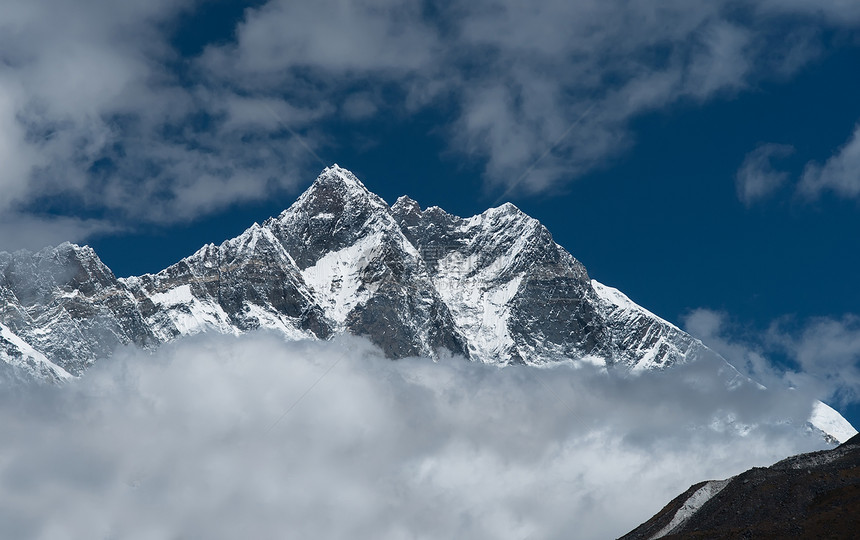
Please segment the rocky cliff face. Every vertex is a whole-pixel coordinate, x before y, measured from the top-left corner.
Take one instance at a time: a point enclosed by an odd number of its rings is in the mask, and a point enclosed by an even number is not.
[[[120,284],[132,293],[148,326],[161,343],[177,337],[212,330],[224,333],[238,333],[263,328],[279,330],[291,339],[314,338],[324,339],[332,335],[332,326],[289,255],[270,230],[255,224],[239,237],[229,240],[218,246],[205,246],[189,257],[154,275],[147,275],[120,280]]]
[[[435,206],[422,210],[417,202],[402,196],[391,208],[348,171],[336,166],[327,168],[288,210],[218,246],[209,245],[157,274],[117,279],[90,248],[67,244],[37,252],[0,253],[0,356],[7,372],[54,381],[80,374],[96,360],[110,356],[120,345],[152,348],[179,337],[203,332],[240,333],[262,328],[281,332],[287,339],[326,339],[342,331],[368,337],[390,358],[455,354],[485,363],[534,365],[577,359],[630,371],[661,369],[709,356],[723,361],[699,341],[631,301],[620,292],[590,279],[584,266],[554,241],[548,229],[509,203],[469,218],[456,217]]]
[[[144,348],[153,347],[159,342],[142,316],[137,301],[89,247],[81,247],[67,243],[51,249],[46,249],[36,253],[18,252],[14,254],[0,253],[0,321],[12,334],[53,363],[74,375],[79,375],[97,359],[109,356],[119,346],[132,344]]]
[[[466,336],[471,356],[484,361],[507,363],[538,363],[588,355],[611,358],[610,336],[599,311],[600,303],[581,264],[553,241],[547,229],[512,205],[507,204],[467,219],[451,215],[436,207],[421,211],[416,201],[403,197],[392,206],[392,212],[406,237],[422,256],[436,288],[453,314],[456,323]]]

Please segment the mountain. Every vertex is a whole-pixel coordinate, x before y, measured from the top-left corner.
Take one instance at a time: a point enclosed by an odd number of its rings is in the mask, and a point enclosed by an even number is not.
[[[54,370],[49,364],[56,365],[69,374],[78,375],[98,359],[110,356],[118,346],[133,344],[146,349],[160,343],[142,316],[139,304],[130,292],[101,261],[91,248],[66,243],[54,248],[48,248],[35,253],[21,251],[11,254],[0,252],[0,322],[5,328],[4,339],[11,343],[21,341],[17,348],[23,355],[41,359],[33,361],[62,378],[62,371]],[[39,362],[43,358],[50,363]]]
[[[766,468],[754,468],[729,479],[697,483],[672,501],[651,519],[623,537],[622,540],[647,540],[661,538],[764,538],[853,539],[860,530],[860,434],[855,436],[837,448],[791,457]]]
[[[150,349],[177,338],[207,331],[236,334],[262,328],[278,331],[289,339],[326,339],[343,332],[367,337],[391,359],[419,356],[460,355],[483,363],[536,365],[578,359],[623,371],[659,370],[705,358],[724,363],[726,385],[746,380],[718,355],[675,326],[634,303],[621,292],[591,279],[584,266],[556,242],[544,226],[509,203],[469,218],[461,218],[436,207],[425,208],[403,196],[391,206],[370,191],[350,172],[335,165],[324,170],[312,185],[284,212],[217,246],[210,244],[158,273],[117,279],[90,247],[66,244],[36,252],[0,253],[0,353],[6,370],[18,376],[57,381],[82,374],[90,365],[124,345]],[[831,412],[812,419],[824,432],[845,419]]]

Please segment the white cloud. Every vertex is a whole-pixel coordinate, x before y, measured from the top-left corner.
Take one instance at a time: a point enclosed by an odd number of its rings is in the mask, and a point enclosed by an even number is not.
[[[780,388],[787,387],[784,371],[779,371],[767,357],[766,338],[761,335],[744,335],[742,330],[735,327],[726,313],[703,308],[699,308],[688,313],[683,319],[684,330],[702,341],[707,346],[718,353],[744,374],[756,381],[770,388]],[[809,396],[819,399],[827,398],[813,392]]]
[[[37,163],[35,152],[24,143],[25,134],[23,128],[16,121],[17,108],[16,103],[23,91],[14,81],[10,81],[0,74],[0,163],[5,164],[0,169],[0,209],[4,209],[23,198],[27,191],[27,182],[30,169]]]
[[[847,315],[841,318],[815,318],[800,322],[787,318],[774,321],[765,332],[752,332],[736,326],[725,313],[706,309],[697,309],[688,314],[684,321],[684,329],[721,355],[742,372],[759,382],[771,388],[791,387],[809,397],[833,404],[844,405],[860,402],[860,318],[854,315]],[[786,357],[790,363],[779,365],[772,362],[776,354]]]
[[[301,538],[606,538],[624,534],[694,482],[731,475],[754,465],[765,465],[792,453],[819,447],[821,441],[779,421],[802,424],[811,406],[792,392],[762,391],[749,384],[728,389],[717,374],[719,365],[704,363],[634,378],[614,377],[591,367],[499,368],[454,359],[388,361],[362,339],[346,338],[330,342],[285,343],[271,334],[242,336],[198,336],[162,348],[153,356],[129,350],[89,371],[83,379],[64,388],[6,389],[0,396],[0,526],[7,536],[19,538],[283,537],[284,531]]]
[[[788,180],[788,173],[774,169],[772,164],[773,160],[787,157],[794,152],[794,148],[788,145],[768,143],[761,145],[747,155],[736,175],[736,186],[739,199],[748,206],[769,196]]]
[[[799,188],[802,193],[812,198],[817,197],[823,192],[829,190],[843,197],[854,198],[860,196],[860,123],[855,128],[851,138],[831,157],[822,165],[810,161],[805,170]]]
[[[260,7],[246,11],[244,19],[237,27],[236,44],[210,48],[204,58],[204,63],[245,87],[285,77],[285,68],[306,67],[353,73],[420,70],[433,61],[439,42],[434,32],[424,23],[420,6],[398,0],[386,0],[294,2],[279,0],[271,0]]]
[[[706,99],[719,92],[738,89],[744,87],[752,65],[753,57],[756,51],[750,49],[752,32],[735,24],[720,21],[710,25],[703,30],[699,42],[700,51],[695,61],[691,63],[687,77],[688,92],[699,98]]]
[[[239,28],[237,43],[208,48],[202,62],[208,69],[246,91],[266,92],[286,88],[304,95],[308,76],[349,115],[355,100],[347,96],[353,85],[392,85],[405,89],[405,101],[387,100],[386,109],[366,109],[379,114],[401,107],[422,107],[441,99],[457,103],[460,112],[446,126],[451,147],[474,159],[484,160],[487,187],[533,193],[545,192],[605,163],[633,143],[628,123],[638,115],[688,99],[700,102],[742,90],[763,78],[790,76],[819,53],[817,28],[836,22],[837,17],[812,17],[799,2],[780,10],[777,5],[753,8],[751,21],[739,22],[725,2],[683,1],[554,1],[523,5],[502,0],[459,1],[437,9],[437,18],[431,20],[407,1],[381,0],[308,4],[275,0],[248,12]],[[810,18],[802,24],[778,16],[799,14]],[[844,16],[844,7],[834,4],[820,8]]]
[[[830,318],[818,318],[807,322],[799,333],[794,329],[788,329],[778,322],[771,327],[768,336],[773,346],[785,351],[799,365],[799,371],[786,373],[786,377],[793,385],[815,388],[829,399],[841,404],[855,403],[860,402],[860,318],[853,315],[846,315],[840,319]]]
[[[348,119],[359,120],[366,119],[372,117],[378,112],[379,108],[373,96],[366,93],[355,93],[347,97],[343,102],[341,111]]]
[[[92,0],[71,4],[49,0],[7,3],[0,29],[2,74],[0,78],[0,157],[5,163],[0,178],[0,212],[6,221],[25,212],[39,215],[56,207],[93,212],[105,221],[98,229],[144,221],[166,223],[193,219],[237,202],[258,200],[277,190],[294,187],[301,177],[295,172],[312,159],[305,146],[315,144],[309,136],[300,141],[294,135],[326,112],[324,102],[308,108],[265,96],[240,96],[198,73],[194,85],[183,84],[168,66],[183,62],[170,47],[168,30],[179,15],[192,7],[193,2],[107,2]]]
[[[841,26],[850,26],[860,22],[860,5],[850,0],[763,0],[755,4],[756,9],[768,13],[780,15],[789,14],[795,14],[815,17],[825,19],[834,24]]]

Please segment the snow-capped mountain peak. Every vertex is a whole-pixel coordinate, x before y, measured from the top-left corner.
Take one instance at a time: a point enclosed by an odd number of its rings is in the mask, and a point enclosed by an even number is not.
[[[396,202],[392,206],[392,211],[396,208],[411,209],[415,211],[420,213],[421,209],[419,203],[410,197],[406,195],[402,195],[397,198]]]
[[[341,183],[346,189],[358,189],[370,193],[364,184],[350,171],[341,167],[337,164],[333,164],[332,166],[325,168],[314,183],[321,183],[335,181]]]
[[[293,219],[299,215],[304,215],[321,220],[332,219],[344,213],[349,213],[367,211],[371,209],[378,211],[388,211],[388,205],[379,197],[368,190],[364,184],[349,171],[338,166],[334,165],[325,169],[312,184],[296,201],[290,208],[286,210],[278,217],[279,221]]]

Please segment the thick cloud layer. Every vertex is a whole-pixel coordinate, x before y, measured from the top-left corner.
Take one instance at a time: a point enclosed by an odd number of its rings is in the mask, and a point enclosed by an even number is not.
[[[253,335],[241,337],[199,336],[162,348],[154,357],[130,350],[88,372],[83,379],[60,389],[43,387],[3,392],[0,424],[0,531],[13,538],[514,538],[605,538],[625,533],[695,481],[728,476],[754,465],[766,465],[789,454],[821,447],[821,440],[799,429],[811,408],[796,393],[763,391],[750,384],[724,385],[731,372],[707,363],[631,378],[612,376],[592,366],[562,365],[545,369],[483,366],[458,359],[388,361],[362,339],[344,338],[325,343],[284,343],[274,335]]]

